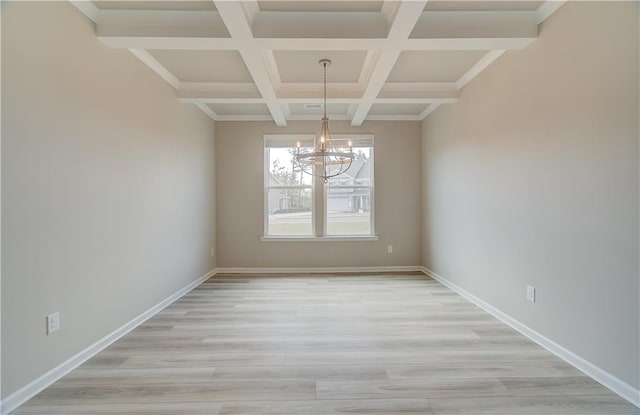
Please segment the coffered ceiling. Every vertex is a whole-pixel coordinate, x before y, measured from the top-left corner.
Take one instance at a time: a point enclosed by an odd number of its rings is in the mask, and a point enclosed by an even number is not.
[[[438,107],[456,101],[462,88],[507,50],[526,48],[538,36],[538,25],[559,8],[565,1],[469,1],[453,0],[329,1],[293,0],[287,1],[225,0],[141,1],[104,0],[71,2],[96,23],[96,36],[111,48],[127,48],[174,88],[178,99],[197,106],[214,120],[273,120],[278,126],[285,126],[289,120],[317,120],[322,112],[322,69],[317,60],[331,58],[332,64],[328,69],[328,112],[331,119],[351,120],[352,125],[361,125],[364,120],[422,120]]]

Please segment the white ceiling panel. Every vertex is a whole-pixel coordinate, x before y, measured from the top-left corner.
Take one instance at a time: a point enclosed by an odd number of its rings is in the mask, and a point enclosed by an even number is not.
[[[480,1],[438,0],[432,0],[427,3],[424,11],[536,11],[545,1],[530,1],[526,0],[518,1]]]
[[[210,0],[157,1],[138,1],[134,0],[130,1],[122,0],[104,0],[92,2],[100,9],[107,10],[148,10],[203,11],[215,11],[216,9],[215,4]]]
[[[367,1],[363,0],[361,1],[258,1],[260,10],[264,11],[281,12],[371,12],[380,12],[384,1]]]
[[[305,104],[294,103],[288,105],[292,114],[299,115],[317,115],[319,120],[322,116],[323,112],[323,108],[305,108]],[[349,104],[343,104],[335,103],[337,104],[327,103],[327,111],[328,115],[335,114],[344,115],[348,112]]]
[[[402,52],[393,69],[387,81],[390,82],[455,82],[467,71],[487,53],[487,51],[479,51],[406,51]]]
[[[375,115],[410,115],[415,116],[420,114],[430,104],[373,104],[368,114]]]
[[[153,50],[149,53],[182,82],[252,82],[252,78],[247,69],[239,53],[235,51],[189,50]]]
[[[307,83],[321,83],[323,79],[323,71],[322,66],[318,63],[320,59],[327,58],[331,60],[332,64],[327,67],[327,78],[328,82],[357,82],[359,78],[366,55],[367,51],[274,51],[274,55],[280,76],[282,82]]]
[[[226,104],[210,104],[208,105],[216,114],[224,116],[235,115],[269,115],[269,110],[265,104]]]

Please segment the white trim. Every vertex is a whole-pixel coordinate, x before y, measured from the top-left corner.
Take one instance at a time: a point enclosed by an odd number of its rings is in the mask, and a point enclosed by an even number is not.
[[[71,4],[77,8],[91,20],[95,23],[97,23],[99,10],[91,1],[85,0],[69,0]]]
[[[460,295],[511,327],[539,345],[573,366],[634,405],[640,408],[640,391],[603,369],[581,357],[526,325],[511,317],[502,311],[496,308],[459,286],[425,267],[422,267],[422,272],[431,277]]]
[[[252,27],[256,18],[260,12],[260,9],[257,0],[242,0],[241,2],[247,21]]]
[[[240,114],[238,115],[218,115],[217,121],[272,121],[273,117],[269,115],[256,115]]]
[[[195,103],[196,106],[214,121],[218,121],[219,117],[213,109],[206,104],[202,103]]]
[[[505,49],[497,49],[490,51],[484,56],[475,64],[464,74],[460,77],[456,83],[455,83],[458,89],[461,89],[479,74],[490,65],[506,51]]]
[[[240,46],[238,50],[254,82],[266,104],[276,125],[282,127],[287,125],[285,114],[277,101],[277,96],[274,85],[274,81],[269,72],[266,53],[254,47],[252,27],[245,14],[242,6],[239,2],[235,2],[219,0],[214,0],[218,12],[232,38],[239,40]]]
[[[417,272],[422,271],[422,266],[371,266],[369,267],[263,267],[265,268],[257,267],[217,268],[217,274],[285,274],[296,273],[300,274],[317,273],[329,274],[332,273],[371,273],[394,272]]]
[[[417,115],[411,115],[393,114],[389,115],[379,114],[375,114],[373,115],[367,115],[366,120],[373,121],[423,121],[419,114]]]
[[[254,83],[250,82],[180,82],[179,97],[188,98],[192,95],[195,97],[204,97],[208,94],[215,98],[221,97],[236,98],[260,98],[262,103],[264,100],[259,96],[259,92]]]
[[[357,84],[358,90],[362,91],[366,90],[367,84],[372,74],[380,52],[377,50],[368,50],[362,65],[362,67]],[[395,4],[398,2],[392,2]],[[362,93],[360,91],[360,96]]]
[[[1,314],[2,307],[1,306],[1,301],[2,271],[2,245],[0,237],[0,413],[2,413],[2,403],[1,398],[2,394],[1,357],[2,356],[1,349],[2,349],[1,322],[2,321]],[[2,235],[2,216],[1,212],[2,200],[1,184],[2,182],[1,178],[2,174],[1,164],[2,156],[1,158],[2,138],[2,121],[0,116],[0,235]],[[2,52],[0,47],[0,79],[2,79],[1,73],[2,63]],[[0,81],[0,114],[2,114],[1,108],[2,100],[2,96],[1,91],[2,87]],[[1,27],[2,17],[2,5],[0,5],[0,33],[2,33]]]
[[[441,104],[439,103],[432,103],[418,116],[423,120],[427,117],[438,108],[439,108]]]
[[[180,82],[176,76],[175,76],[168,70],[159,62],[147,51],[143,49],[136,49],[132,48],[128,50],[149,67],[153,71],[168,83],[175,89],[179,89],[180,85]]]
[[[351,121],[351,126],[361,126],[392,71],[402,50],[398,47],[394,49],[383,50],[376,54],[375,62],[368,62],[371,66],[371,68],[366,87],[362,95],[362,101],[359,103]],[[388,16],[394,20],[389,23],[387,42],[398,45],[409,38],[421,15],[427,2],[425,1],[404,1],[397,4],[393,17]]]
[[[213,269],[144,312],[104,337],[55,367],[10,395],[3,399],[0,405],[2,415],[8,414],[49,386],[128,333],[166,307],[186,294],[209,278],[215,275],[219,271]]]
[[[282,82],[281,78],[273,50],[264,50],[264,59],[266,68],[271,79],[275,90],[279,91],[282,86]]]
[[[549,0],[544,3],[536,10],[537,22],[539,24],[543,22],[565,4],[567,0]]]
[[[347,236],[343,237],[337,236],[324,236],[300,237],[286,236],[282,237],[274,236],[264,236],[258,238],[262,242],[346,242],[369,241],[375,241],[379,240],[379,236],[375,235],[373,236],[367,235],[365,236]]]

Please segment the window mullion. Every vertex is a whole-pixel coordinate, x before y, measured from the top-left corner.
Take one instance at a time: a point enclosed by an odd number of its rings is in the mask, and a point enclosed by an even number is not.
[[[313,193],[314,197],[314,217],[315,235],[320,237],[325,235],[326,226],[325,223],[325,200],[324,189],[325,185],[323,179],[317,174],[322,172],[317,172],[313,179],[314,187]],[[316,170],[323,168],[319,165],[315,166]]]

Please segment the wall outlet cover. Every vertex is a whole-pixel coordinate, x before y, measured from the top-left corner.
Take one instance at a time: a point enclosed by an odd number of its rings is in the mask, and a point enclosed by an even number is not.
[[[59,312],[56,312],[47,316],[46,317],[46,334],[48,335],[60,329],[60,316]]]
[[[529,286],[527,286],[526,297],[527,300],[531,302],[535,302],[535,287]]]

